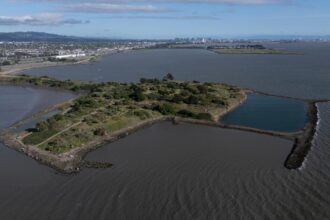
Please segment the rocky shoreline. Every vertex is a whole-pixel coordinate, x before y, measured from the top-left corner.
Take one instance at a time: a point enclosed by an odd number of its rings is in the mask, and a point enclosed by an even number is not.
[[[289,169],[296,169],[301,167],[312,146],[312,144],[316,131],[318,120],[318,112],[317,103],[325,102],[327,101],[312,101],[308,103],[309,108],[307,113],[308,121],[305,125],[305,126],[301,134],[298,135],[295,139],[294,145],[291,152],[288,156],[285,162],[285,167]]]
[[[11,127],[0,132],[0,141],[10,148],[22,153],[32,158],[41,163],[49,166],[64,174],[71,174],[79,172],[82,167],[93,168],[107,168],[112,166],[113,164],[88,161],[84,160],[85,156],[90,152],[99,148],[108,143],[111,143],[152,125],[164,121],[171,121],[174,123],[183,122],[195,124],[200,124],[216,126],[219,123],[199,120],[193,120],[171,116],[163,116],[146,120],[130,127],[125,128],[116,132],[99,137],[85,145],[81,147],[73,149],[67,152],[60,154],[54,154],[50,152],[42,150],[35,146],[31,146],[23,144],[14,130],[16,127],[21,125],[25,122],[33,119],[51,111],[57,108],[59,105],[55,105],[28,118],[25,118],[11,126]],[[231,105],[227,110],[220,112],[217,118],[219,118],[231,110],[237,107],[247,99],[247,96],[244,94],[241,99]]]
[[[290,140],[295,142],[293,152],[289,155],[288,160],[285,164],[287,168],[292,169],[299,168],[305,157],[301,157],[301,152],[308,153],[309,147],[305,147],[304,142],[304,138],[308,137],[311,141],[314,134],[307,136],[300,133],[286,133],[267,131],[248,127],[233,125],[225,125],[220,123],[193,119],[169,116],[163,116],[158,118],[148,120],[140,123],[133,127],[126,128],[111,134],[98,138],[84,146],[79,148],[76,148],[68,152],[56,155],[33,146],[28,146],[21,143],[17,138],[14,132],[7,131],[0,134],[0,141],[4,143],[7,146],[17,151],[21,152],[43,164],[47,165],[65,174],[71,174],[79,172],[82,167],[91,168],[108,168],[113,165],[110,163],[106,163],[90,161],[86,161],[84,158],[88,153],[97,149],[107,144],[114,142],[140,130],[144,129],[160,122],[166,121],[170,121],[176,124],[184,123],[216,127],[217,128],[238,130],[247,132],[251,132],[260,134],[273,136]],[[299,154],[299,160],[295,160]],[[291,168],[291,164],[297,165]],[[299,145],[296,143],[302,143]]]
[[[318,115],[317,103],[323,102],[327,102],[330,100],[320,100],[308,101],[307,121],[303,130],[298,132],[292,133],[277,132],[258,129],[254,128],[235,125],[226,125],[218,122],[221,117],[239,106],[247,100],[247,94],[254,93],[253,90],[244,89],[242,98],[233,103],[226,109],[218,114],[216,118],[218,119],[216,122],[172,116],[163,116],[143,121],[133,126],[125,128],[116,132],[99,137],[85,145],[79,148],[76,148],[61,154],[54,154],[38,148],[39,147],[25,145],[21,142],[14,130],[14,128],[29,120],[42,115],[57,108],[57,105],[48,108],[28,118],[25,118],[11,126],[11,127],[0,132],[0,141],[10,148],[23,153],[30,157],[63,173],[68,174],[76,173],[80,171],[82,167],[93,168],[107,168],[113,165],[110,163],[106,163],[90,161],[86,161],[84,158],[88,153],[101,147],[105,144],[111,143],[152,125],[164,121],[171,121],[175,124],[184,123],[210,126],[225,129],[231,129],[273,136],[293,141],[293,147],[284,164],[287,169],[297,169],[301,166],[312,146],[312,142],[315,134],[318,120]],[[275,95],[270,95],[265,93],[255,92],[260,94],[279,97]],[[284,98],[291,98],[289,97],[281,97]]]
[[[168,120],[172,120],[171,118],[164,116],[166,117],[161,117],[144,121],[140,123],[133,127],[129,127],[108,135],[98,138],[84,146],[79,148],[76,148],[68,152],[56,155],[33,146],[26,145],[19,141],[16,133],[9,129],[3,130],[0,134],[0,141],[6,146],[19,152],[23,153],[28,156],[43,164],[47,165],[57,170],[62,173],[67,174],[71,174],[76,173],[80,171],[81,167],[98,168],[104,168],[112,166],[107,163],[91,162],[85,161],[84,158],[88,153],[98,148],[103,146],[104,144],[113,142],[154,124],[159,122]]]

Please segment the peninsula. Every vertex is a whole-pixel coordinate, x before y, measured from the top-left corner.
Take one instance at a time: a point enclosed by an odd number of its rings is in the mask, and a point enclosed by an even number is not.
[[[0,132],[0,141],[9,147],[22,152],[29,156],[62,172],[67,173],[79,172],[81,167],[104,168],[112,165],[108,163],[84,161],[85,154],[102,146],[106,143],[113,142],[145,127],[161,121],[170,120],[176,123],[191,123],[229,129],[233,129],[275,136],[293,141],[293,148],[284,165],[289,169],[295,169],[301,166],[311,146],[317,123],[317,111],[316,104],[324,100],[309,101],[308,120],[303,130],[294,133],[276,132],[235,125],[226,125],[219,122],[221,116],[242,104],[247,98],[247,94],[254,91],[220,83],[203,83],[196,81],[176,81],[171,74],[167,74],[163,79],[148,79],[142,78],[139,83],[120,83],[114,82],[98,83],[67,80],[63,81],[46,77],[34,77],[26,75],[0,75],[0,84],[23,86],[32,86],[48,88],[69,90],[77,92],[77,98],[51,107],[29,118],[18,122],[9,128]],[[30,122],[46,115],[51,115],[40,121],[28,129],[19,129],[28,121]]]
[[[94,83],[74,81],[62,81],[45,77],[33,77],[25,75],[13,75],[1,76],[0,81],[7,84],[24,85],[71,90],[81,93],[77,99],[68,101],[48,110],[52,111],[56,109],[57,113],[46,120],[39,122],[34,127],[21,132],[13,129],[19,127],[19,122],[1,135],[1,139],[6,145],[22,151],[34,158],[66,172],[75,172],[81,165],[83,156],[88,152],[107,142],[117,139],[146,126],[159,121],[172,119],[175,117],[207,122],[217,122],[220,116],[243,102],[246,98],[245,91],[237,87],[224,84],[176,81],[171,74],[167,74],[162,80],[156,79],[141,79],[139,83],[118,83],[114,82],[100,83]]]
[[[235,45],[233,46],[218,46],[208,47],[207,49],[216,53],[221,54],[258,54],[263,55],[261,54],[267,55],[265,54],[274,55],[296,55],[299,53],[289,51],[276,49],[268,48],[267,48],[262,45]]]

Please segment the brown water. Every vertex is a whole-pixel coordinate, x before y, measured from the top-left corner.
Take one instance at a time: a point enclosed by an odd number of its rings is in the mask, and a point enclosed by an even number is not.
[[[65,176],[24,156],[5,147],[0,147],[0,219],[181,219],[313,219],[317,220],[330,219],[330,150],[330,103],[318,104],[320,119],[312,149],[301,169],[290,171],[284,168],[283,164],[292,146],[290,141],[263,135],[191,125],[174,126],[169,123],[162,123],[141,131],[92,153],[87,157],[91,160],[109,161],[115,164],[111,169],[102,170],[84,169],[79,175]],[[330,98],[329,81],[329,62],[330,48],[323,45],[310,46],[297,48],[306,51],[307,58],[280,56],[254,56],[211,58],[208,52],[200,52],[202,66],[203,74],[188,74],[191,69],[181,69],[191,78],[226,80],[252,86],[260,90],[275,91],[281,94],[305,97]],[[228,66],[225,61],[233,59],[243,60],[231,68],[243,70],[230,73],[217,67],[219,71],[210,71],[205,64],[209,58],[211,67],[217,62],[224,66]],[[7,126],[25,114],[20,111],[10,116],[0,115],[0,122],[5,121]],[[20,102],[0,102],[0,112],[6,112],[19,107]],[[130,75],[126,70],[138,72],[135,64],[122,66],[124,79],[128,77],[138,78],[138,75]],[[171,57],[163,62],[180,62],[181,57],[170,51]],[[161,50],[154,53],[149,51],[141,54],[150,53],[163,57]],[[252,72],[253,68],[272,71],[263,71]],[[93,72],[95,77],[106,75]],[[199,63],[190,57],[190,63]],[[144,65],[157,65],[145,61]],[[177,54],[189,53],[184,50]]]

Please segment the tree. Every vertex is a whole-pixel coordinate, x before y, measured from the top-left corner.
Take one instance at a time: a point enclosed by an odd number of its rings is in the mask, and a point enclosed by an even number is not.
[[[186,104],[198,104],[199,102],[199,98],[198,97],[194,95],[190,95],[185,101]]]
[[[212,116],[208,113],[200,113],[196,115],[196,119],[203,120],[212,121],[213,120]]]
[[[174,108],[171,104],[165,103],[161,105],[157,105],[154,109],[154,110],[159,111],[161,114],[166,115],[175,115],[175,113],[176,113]]]
[[[164,81],[167,81],[174,80],[174,76],[170,73],[167,73],[163,78]]]
[[[133,89],[133,93],[130,95],[130,99],[131,98],[136,101],[141,102],[139,101],[144,101],[146,98],[144,94],[143,93],[142,89],[139,87],[135,86]]]
[[[11,61],[6,60],[2,62],[2,64],[3,66],[12,64],[9,62]]]
[[[204,85],[198,85],[197,88],[199,91],[199,92],[203,94],[207,94],[208,92],[208,87]]]

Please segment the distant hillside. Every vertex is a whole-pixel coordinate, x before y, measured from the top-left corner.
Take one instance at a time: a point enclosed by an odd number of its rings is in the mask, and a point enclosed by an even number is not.
[[[68,36],[59,35],[40,32],[12,32],[10,33],[0,33],[0,41],[6,41],[27,42],[34,41],[41,42],[45,41],[50,42],[61,42],[76,41],[74,42],[81,41],[91,41],[100,40],[98,39],[93,39],[80,37]]]

